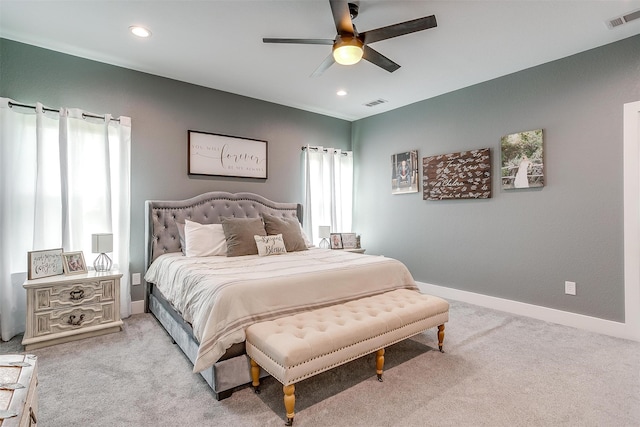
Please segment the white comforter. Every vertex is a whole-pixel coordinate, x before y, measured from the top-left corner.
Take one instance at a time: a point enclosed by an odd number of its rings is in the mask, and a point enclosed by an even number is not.
[[[394,259],[377,256],[369,256],[334,250],[312,249],[307,251],[288,253],[283,255],[260,257],[256,255],[236,257],[186,257],[179,253],[165,254],[155,260],[146,273],[145,280],[156,285],[161,292],[192,326],[200,345],[193,372],[199,372],[214,364],[231,345],[245,340],[245,328],[253,323],[284,316],[300,311],[313,309],[402,288],[417,289],[414,280],[405,265]]]

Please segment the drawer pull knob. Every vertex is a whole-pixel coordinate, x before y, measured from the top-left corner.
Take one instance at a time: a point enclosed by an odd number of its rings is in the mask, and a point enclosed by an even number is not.
[[[75,326],[80,326],[82,323],[84,319],[85,315],[83,314],[81,314],[77,319],[76,321],[76,315],[70,315],[69,318],[70,319],[66,322],[70,325]]]
[[[75,301],[80,300],[84,298],[84,290],[73,290],[75,291],[70,291],[70,299]]]

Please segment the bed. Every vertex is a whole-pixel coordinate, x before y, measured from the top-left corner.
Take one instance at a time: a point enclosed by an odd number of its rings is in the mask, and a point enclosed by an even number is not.
[[[229,397],[235,389],[250,384],[250,362],[244,350],[245,330],[251,324],[349,301],[398,289],[418,289],[406,266],[391,258],[357,254],[345,251],[313,248],[304,238],[301,226],[302,208],[300,204],[275,202],[253,193],[210,192],[186,200],[170,201],[153,200],[145,203],[147,249],[145,259],[147,268],[145,279],[147,283],[146,306],[194,365],[193,371],[201,374],[212,389],[217,400]],[[193,243],[185,244],[185,222],[189,241],[194,243],[193,227],[224,227],[227,248],[209,256],[193,256]],[[266,236],[255,240],[261,254],[234,252],[237,236],[228,230],[234,230],[241,234],[253,234],[255,224],[260,224]],[[290,250],[275,256],[268,256],[271,247],[263,242],[275,243],[276,248],[286,243]],[[303,248],[297,239],[294,246],[289,245],[299,236],[304,240]],[[274,234],[282,229],[272,226],[283,223],[283,233]],[[297,234],[291,226],[295,223],[298,229]]]

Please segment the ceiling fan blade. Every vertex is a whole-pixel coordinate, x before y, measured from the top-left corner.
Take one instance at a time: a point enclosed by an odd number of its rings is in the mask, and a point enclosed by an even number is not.
[[[338,34],[354,34],[353,26],[347,1],[337,0],[329,0],[336,29]]]
[[[400,68],[400,65],[399,65],[386,57],[370,47],[366,45],[364,47],[363,59],[364,59],[384,69],[389,72],[393,72]]]
[[[329,45],[333,45],[335,40],[329,39],[305,39],[283,38],[263,38],[263,43],[271,43],[294,44],[306,44]]]
[[[335,63],[335,62],[334,58],[332,54],[329,54],[325,59],[317,68],[311,75],[311,77],[320,77],[329,67]]]
[[[360,37],[363,39],[365,44],[368,44],[383,40],[408,34],[415,32],[433,28],[437,26],[435,15],[425,17],[416,19],[376,29],[360,33]]]

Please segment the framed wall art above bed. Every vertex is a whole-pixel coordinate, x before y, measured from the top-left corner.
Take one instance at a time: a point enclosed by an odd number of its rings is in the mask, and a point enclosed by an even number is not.
[[[266,179],[268,167],[267,150],[267,141],[188,130],[188,175],[197,175],[220,176]]]

